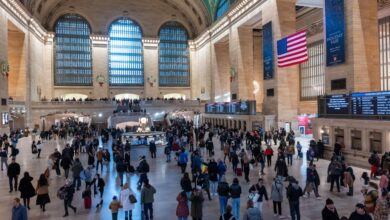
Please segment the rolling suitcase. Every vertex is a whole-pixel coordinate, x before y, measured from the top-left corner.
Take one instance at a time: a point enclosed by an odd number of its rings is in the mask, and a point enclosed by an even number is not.
[[[92,201],[91,197],[85,197],[84,200],[84,205],[85,209],[90,209],[91,207]]]
[[[240,168],[236,168],[236,175],[238,176],[242,176],[242,169]]]

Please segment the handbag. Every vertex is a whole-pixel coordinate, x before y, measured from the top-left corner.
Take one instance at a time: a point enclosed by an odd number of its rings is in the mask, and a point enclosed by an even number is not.
[[[138,202],[137,201],[136,197],[132,194],[131,195],[130,193],[129,198],[130,203],[134,204],[134,203]]]
[[[257,202],[260,196],[258,193],[250,193],[248,197],[248,199],[252,200],[253,202]]]

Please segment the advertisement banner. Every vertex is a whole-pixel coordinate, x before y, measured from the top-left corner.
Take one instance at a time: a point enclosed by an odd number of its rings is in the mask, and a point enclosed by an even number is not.
[[[325,0],[325,8],[324,6],[325,14],[324,12],[325,18],[326,46],[326,65],[331,66],[344,63],[345,61],[345,29],[344,0]]]
[[[263,66],[264,76],[264,80],[272,79],[273,77],[273,70],[274,72],[273,65],[273,41],[272,26],[272,22],[269,22],[263,26]]]

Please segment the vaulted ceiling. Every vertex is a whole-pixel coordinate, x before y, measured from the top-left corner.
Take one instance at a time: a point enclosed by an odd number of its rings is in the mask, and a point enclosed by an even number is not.
[[[170,20],[175,20],[180,22],[185,26],[192,37],[195,37],[210,25],[212,20],[208,6],[204,1],[215,1],[213,0],[19,0],[25,7],[46,29],[53,30],[55,22],[61,15],[68,13],[76,13],[86,18],[90,24],[94,33],[106,33],[108,25],[114,20],[119,17],[127,16],[138,22],[142,26],[145,36],[154,36],[158,31],[159,27],[163,23]]]

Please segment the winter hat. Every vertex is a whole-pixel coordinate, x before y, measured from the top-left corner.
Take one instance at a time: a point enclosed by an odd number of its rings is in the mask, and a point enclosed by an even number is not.
[[[327,200],[326,198],[326,205],[334,204],[333,199],[332,201],[329,197]]]

